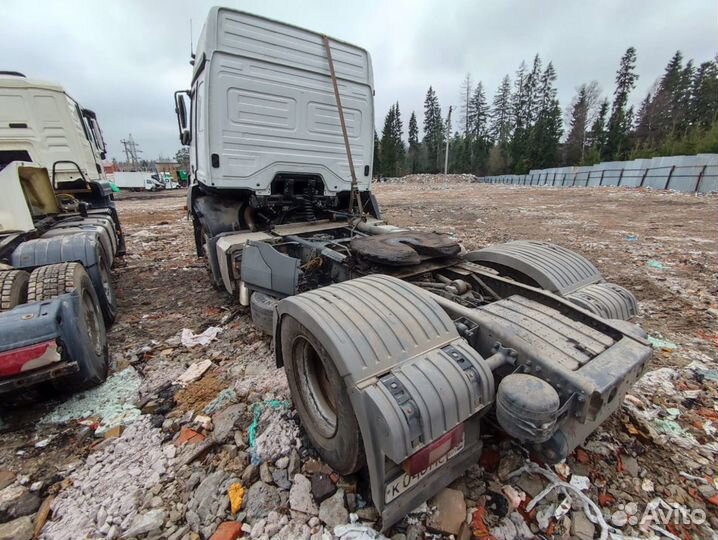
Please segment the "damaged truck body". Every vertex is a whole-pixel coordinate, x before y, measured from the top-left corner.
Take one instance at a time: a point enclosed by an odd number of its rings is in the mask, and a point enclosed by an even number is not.
[[[627,321],[636,314],[636,299],[622,287],[606,282],[594,265],[579,254],[546,242],[517,241],[469,252],[450,236],[398,228],[384,222],[371,188],[374,121],[372,64],[366,50],[310,31],[230,9],[213,8],[200,36],[190,90],[175,93],[181,141],[190,146],[192,184],[187,198],[198,255],[207,258],[211,281],[250,308],[255,324],[274,337],[276,362],[285,368],[293,400],[306,433],[320,455],[335,471],[346,475],[368,467],[373,501],[387,527],[452,481],[479,458],[483,426],[495,424],[547,462],[561,461],[618,408],[628,389],[645,371],[652,351],[641,329]]]
[[[117,305],[110,272],[116,257],[124,254],[124,239],[110,189],[101,167],[105,146],[95,113],[83,108],[58,85],[29,79],[19,72],[0,72],[0,185],[3,195],[0,201],[0,394],[22,391],[30,386],[51,387],[54,391],[81,390],[100,384],[107,377],[109,362],[106,329],[116,319]]]

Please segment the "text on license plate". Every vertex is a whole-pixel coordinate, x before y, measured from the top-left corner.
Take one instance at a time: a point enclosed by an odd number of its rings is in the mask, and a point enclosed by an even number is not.
[[[465,442],[465,438],[462,437],[461,442],[456,446],[435,462],[430,465],[425,469],[413,475],[404,473],[395,479],[389,482],[385,486],[385,504],[387,504],[418,483],[427,475],[444,465],[452,458],[464,450]]]

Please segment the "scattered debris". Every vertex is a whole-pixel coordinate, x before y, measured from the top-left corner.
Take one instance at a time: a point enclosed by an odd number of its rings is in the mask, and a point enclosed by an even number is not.
[[[464,496],[461,491],[445,488],[429,501],[428,505],[434,509],[427,519],[426,524],[428,528],[443,534],[458,536],[462,525],[466,519],[467,511]]]
[[[114,530],[117,537],[121,533],[135,533],[129,536],[158,529],[164,523],[164,509],[154,509],[142,512],[143,498],[153,490],[164,490],[165,497],[171,497],[171,492],[162,486],[162,480],[173,478],[172,460],[167,459],[162,451],[162,433],[152,426],[147,416],[128,426],[121,437],[107,440],[102,449],[90,454],[84,464],[69,475],[70,485],[59,493],[51,505],[53,517],[42,530],[41,537],[46,540],[70,540],[81,537],[111,536],[109,531]]]
[[[181,343],[186,347],[190,348],[198,345],[207,346],[212,340],[216,339],[217,335],[222,332],[222,328],[216,327],[209,327],[200,334],[195,334],[190,330],[186,328],[182,330],[181,337]]]
[[[651,336],[648,336],[648,340],[650,344],[651,344],[653,348],[668,351],[672,351],[678,348],[678,345],[672,342]]]
[[[244,487],[239,483],[232,483],[228,489],[228,494],[230,501],[230,506],[232,514],[237,514],[242,507],[243,502],[245,493]]]
[[[213,365],[212,361],[207,359],[190,365],[187,369],[177,380],[180,385],[184,386],[199,379]]]
[[[654,260],[650,260],[647,262],[647,266],[658,269],[664,269],[664,265],[660,262]]]
[[[112,375],[102,385],[87,391],[74,395],[59,405],[39,421],[45,424],[61,424],[71,420],[92,419],[91,425],[96,435],[101,436],[107,431],[119,425],[126,425],[136,421],[140,417],[141,411],[132,404],[137,400],[140,383],[140,376],[133,367],[129,367]]]

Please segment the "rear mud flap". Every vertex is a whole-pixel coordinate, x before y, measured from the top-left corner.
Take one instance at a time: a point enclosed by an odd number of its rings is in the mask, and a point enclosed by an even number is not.
[[[480,419],[494,401],[494,379],[488,364],[457,332],[452,320],[425,291],[395,278],[379,275],[373,275],[327,287],[282,300],[277,307],[277,325],[286,314],[301,321],[325,347],[345,382],[363,438],[374,503],[381,513],[384,527],[388,527],[461,474],[481,454]],[[425,459],[420,469],[412,468],[416,462],[409,459],[423,450],[429,450],[420,456]],[[461,433],[461,437],[441,439],[449,432]]]
[[[41,369],[29,371],[13,377],[0,380],[0,394],[22,387],[70,374],[78,371],[78,364],[94,354],[84,319],[80,315],[80,298],[74,291],[49,300],[21,305],[0,314],[0,353],[10,351],[38,343],[55,340],[61,353],[61,361]]]

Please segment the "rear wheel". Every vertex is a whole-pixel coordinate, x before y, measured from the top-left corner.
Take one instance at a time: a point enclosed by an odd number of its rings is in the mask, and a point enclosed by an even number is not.
[[[365,465],[364,449],[360,430],[345,385],[328,353],[316,337],[305,327],[291,316],[285,316],[281,328],[281,348],[289,385],[294,403],[309,438],[325,462],[340,474],[345,475],[356,472]]]
[[[105,380],[108,372],[109,358],[106,336],[106,331],[101,309],[94,287],[83,266],[79,263],[61,263],[37,268],[30,275],[28,290],[28,301],[42,301],[73,292],[79,296],[78,332],[84,332],[89,343],[88,354],[81,358],[71,358],[79,365],[80,371],[70,376],[57,386],[59,390],[83,390],[96,386]]]
[[[30,274],[23,270],[8,270],[6,271],[0,271],[0,311],[5,311],[27,302],[28,283]]]
[[[98,270],[100,287],[96,287],[105,323],[109,326],[116,320],[117,314],[117,300],[111,278],[109,268],[109,263],[103,258],[98,259]]]

